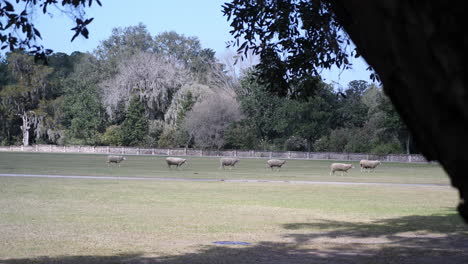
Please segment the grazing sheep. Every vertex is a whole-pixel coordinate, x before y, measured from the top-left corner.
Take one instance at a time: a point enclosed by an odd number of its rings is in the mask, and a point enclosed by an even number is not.
[[[221,167],[224,169],[225,166],[230,166],[231,168],[229,169],[232,169],[235,165],[235,164],[239,162],[239,159],[235,158],[221,158],[220,161]]]
[[[361,172],[366,170],[367,168],[369,173],[371,169],[373,172],[377,166],[381,164],[382,163],[378,160],[361,160],[360,162]]]
[[[355,167],[351,164],[337,163],[332,163],[330,169],[331,167],[330,176],[333,174],[334,176],[334,172],[337,171],[341,171],[341,176],[343,176],[343,172],[344,172],[348,173],[346,172],[350,169]]]
[[[112,155],[107,157],[107,161],[108,167],[109,167],[111,163],[116,163],[120,168],[120,163],[124,160],[126,160],[126,158],[122,156],[112,156]]]
[[[168,166],[170,169],[172,165],[174,165],[178,168],[184,164],[185,162],[186,164],[186,159],[175,157],[167,157],[166,160]]]
[[[271,168],[272,171],[273,169],[273,167],[278,167],[278,170],[280,170],[280,169],[286,162],[286,160],[285,160],[272,159],[267,161],[267,165]]]

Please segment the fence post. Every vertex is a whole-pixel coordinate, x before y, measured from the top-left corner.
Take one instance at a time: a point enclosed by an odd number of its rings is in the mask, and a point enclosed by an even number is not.
[[[234,157],[237,157],[237,150],[235,148],[234,153]]]
[[[291,151],[288,151],[288,159],[292,158],[291,157]]]
[[[184,148],[185,154],[186,157],[187,155],[187,148]]]

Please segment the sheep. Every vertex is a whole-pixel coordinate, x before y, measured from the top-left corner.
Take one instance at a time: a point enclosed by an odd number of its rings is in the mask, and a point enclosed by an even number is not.
[[[334,172],[337,171],[341,171],[341,176],[343,176],[343,172],[344,172],[348,173],[346,172],[350,169],[355,167],[351,164],[337,163],[332,163],[330,169],[331,167],[330,176],[333,174],[334,176]]]
[[[278,167],[278,170],[280,170],[280,169],[286,162],[286,160],[271,159],[267,161],[267,166],[269,166],[273,171],[273,167]]]
[[[166,162],[169,168],[171,168],[172,165],[174,165],[178,168],[184,164],[185,162],[186,164],[186,159],[175,157],[167,157],[166,160]]]
[[[126,158],[122,156],[113,156],[111,155],[107,157],[107,161],[108,167],[109,167],[111,163],[116,163],[120,168],[120,163],[124,160],[126,160]]]
[[[225,166],[230,166],[231,168],[229,169],[232,169],[235,165],[235,164],[239,162],[239,159],[235,158],[221,158],[220,161],[221,167],[224,169]]]
[[[367,168],[369,173],[371,169],[373,172],[377,166],[381,164],[382,163],[378,160],[361,160],[360,162],[361,172],[366,170]]]

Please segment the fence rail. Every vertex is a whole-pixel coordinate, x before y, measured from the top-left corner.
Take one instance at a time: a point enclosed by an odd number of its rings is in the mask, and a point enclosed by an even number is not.
[[[148,148],[126,147],[94,146],[78,146],[74,145],[70,146],[46,145],[34,145],[26,147],[20,146],[0,146],[0,152],[31,152],[54,153],[78,153],[101,154],[138,155],[178,156],[213,157],[228,157],[251,158],[270,158],[293,159],[320,160],[331,160],[358,161],[362,159],[377,159],[384,162],[410,162],[423,163],[428,161],[422,155],[414,154],[407,155],[403,154],[380,155],[356,153],[313,152],[285,151],[269,151],[247,150],[207,150],[184,148],[177,148],[173,149],[165,148]]]

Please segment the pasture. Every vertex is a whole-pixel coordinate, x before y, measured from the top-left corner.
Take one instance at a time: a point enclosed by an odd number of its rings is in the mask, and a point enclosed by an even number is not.
[[[232,170],[227,168],[224,170],[220,169],[219,158],[187,157],[187,163],[179,169],[174,168],[170,169],[166,166],[165,157],[151,156],[126,156],[127,160],[123,161],[120,168],[113,163],[109,168],[106,163],[107,155],[85,155],[68,154],[12,153],[0,152],[0,173],[36,174],[45,175],[64,175],[140,177],[195,179],[246,179],[292,181],[327,181],[352,182],[401,183],[441,184],[449,184],[449,180],[445,173],[438,165],[428,164],[384,163],[378,167],[375,172],[361,174],[358,162],[351,162],[356,166],[342,177],[339,171],[333,176],[329,176],[331,161],[293,160],[288,160],[281,170],[274,169],[273,171],[266,167],[266,159],[241,159]]]
[[[344,176],[328,176],[329,161],[289,161],[280,172],[265,169],[265,159],[242,160],[233,170],[220,171],[218,159],[202,158],[190,158],[187,168],[169,170],[161,157],[129,156],[119,169],[116,165],[108,168],[104,156],[95,155],[0,153],[0,173],[67,175],[79,175],[206,179],[256,179],[265,181],[253,182],[149,180],[0,177],[0,264],[39,263],[165,263],[398,263],[468,263],[468,230],[454,210],[458,200],[456,191],[447,185],[446,175],[437,165],[421,164],[382,164],[375,173],[361,173],[357,167]],[[325,183],[330,181],[354,182],[417,183],[421,185],[354,185]],[[218,245],[214,241],[237,241],[250,243],[247,245]],[[279,179],[323,182],[312,184],[279,182]]]

